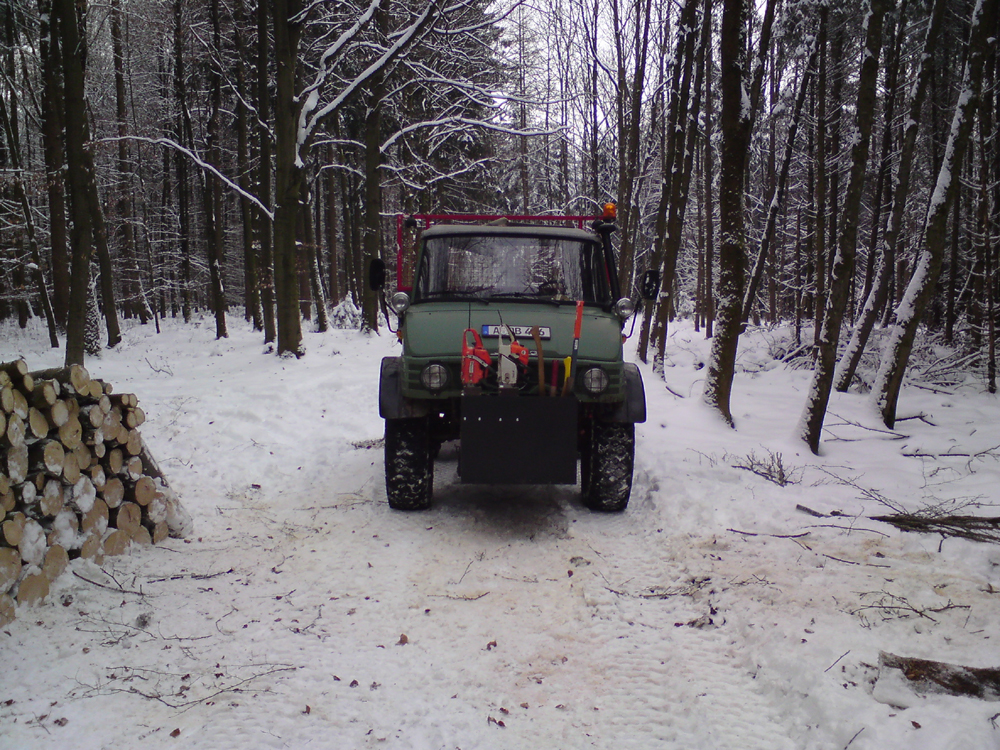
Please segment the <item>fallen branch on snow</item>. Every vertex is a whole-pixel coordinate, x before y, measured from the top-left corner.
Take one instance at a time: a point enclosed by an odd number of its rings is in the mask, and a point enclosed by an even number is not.
[[[899,656],[881,651],[879,661],[880,672],[884,670],[899,670],[912,690],[919,694],[945,694],[971,697],[992,701],[1000,701],[1000,668],[978,668],[944,663],[936,661]]]

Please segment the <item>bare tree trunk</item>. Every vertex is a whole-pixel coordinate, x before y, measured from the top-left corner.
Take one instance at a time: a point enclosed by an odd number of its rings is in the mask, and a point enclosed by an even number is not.
[[[703,149],[704,153],[704,170],[706,177],[704,188],[704,200],[706,211],[704,303],[705,329],[705,338],[712,338],[714,334],[715,311],[714,268],[715,259],[714,234],[714,219],[712,183],[714,176],[714,154],[712,142],[715,114],[712,84],[714,71],[712,46],[710,43],[705,50],[706,73],[705,78],[705,112]],[[712,0],[705,0],[705,13],[702,24],[707,24],[711,33]]]
[[[249,152],[250,146],[248,101],[249,97],[246,70],[247,47],[244,36],[246,17],[244,0],[235,0],[234,19],[234,43],[236,55],[237,117],[237,154],[238,184],[245,193],[252,192],[252,178]],[[254,330],[263,330],[263,320],[260,299],[258,260],[254,242],[254,208],[252,202],[244,195],[240,195],[240,213],[242,228],[242,242],[244,266],[244,293],[245,321],[252,322]]]
[[[177,174],[181,267],[181,303],[183,318],[186,323],[191,322],[193,313],[191,248],[190,191],[187,157],[177,151],[175,158]],[[187,102],[187,89],[183,49],[183,35],[182,0],[174,0],[174,37],[173,41],[174,63],[174,88],[178,106],[176,129],[176,138],[178,143],[192,146],[193,136]]]
[[[206,246],[210,277],[212,306],[215,318],[217,339],[228,338],[226,316],[227,303],[223,282],[224,239],[222,189],[221,180],[206,171],[204,175],[204,195]],[[220,145],[220,116],[222,105],[222,81],[219,66],[222,62],[216,59],[210,65],[209,84],[211,91],[211,106],[207,130],[207,162],[221,171],[222,164]],[[212,48],[216,58],[221,56],[222,50],[219,0],[210,0],[210,17],[212,28]]]
[[[746,28],[747,0],[724,0],[720,40],[722,109],[720,123],[722,138],[719,197],[720,213],[719,311],[717,332],[713,339],[703,398],[728,424],[733,425],[730,403],[738,342],[742,322],[741,317],[744,286],[745,238],[743,185],[751,122],[743,100],[747,61]]]
[[[52,0],[38,0],[40,26],[39,30],[43,85],[42,94],[42,133],[44,156],[46,168],[46,184],[48,200],[53,292],[53,308],[56,321],[60,329],[65,330],[69,303],[69,290],[70,286],[65,199],[65,183],[62,173],[64,165],[61,101],[62,96],[59,40],[52,14]]]
[[[883,18],[888,0],[866,0],[862,7],[862,15],[867,25],[859,77],[855,126],[852,139],[850,179],[844,199],[844,208],[837,250],[833,263],[828,296],[818,342],[817,359],[812,383],[799,427],[799,434],[814,454],[818,454],[821,435],[833,379],[841,326],[847,306],[850,285],[854,271],[859,218],[875,108],[879,58],[881,49]]]
[[[827,80],[828,62],[827,43],[829,23],[829,7],[823,3],[820,7],[819,50],[819,68],[816,93],[817,107],[816,115],[815,174],[815,194],[816,204],[814,246],[814,345],[818,347],[826,294],[826,259],[827,179],[826,161],[827,147]]]
[[[340,271],[341,267],[340,258],[341,252],[338,241],[338,226],[341,222],[338,214],[336,197],[338,190],[338,186],[335,169],[328,168],[326,172],[327,219],[326,223],[327,241],[329,257],[329,280],[330,300],[334,306],[338,305],[344,296],[340,283]],[[333,164],[335,151],[333,145],[329,144],[327,148],[327,159],[329,164]]]
[[[929,63],[929,51],[938,40],[947,0],[935,0],[928,23],[922,54],[919,58],[909,101],[908,117],[904,126],[901,148],[893,183],[889,223],[883,236],[874,279],[855,328],[838,365],[834,380],[834,389],[845,393],[849,388],[879,313],[886,303],[894,270],[894,252],[902,225],[921,113],[932,69]]]
[[[303,353],[301,343],[302,337],[297,277],[297,258],[296,233],[302,181],[302,168],[298,159],[297,136],[298,111],[295,93],[296,61],[301,30],[301,0],[274,0],[274,16],[275,58],[277,65],[277,80],[275,114],[276,147],[274,245],[275,288],[277,305],[277,348],[279,354],[289,353],[300,357]]]
[[[380,70],[371,79],[365,128],[365,164],[364,175],[365,207],[362,270],[367,269],[372,260],[380,257],[381,237],[381,211],[382,203],[381,180],[381,128],[383,99],[385,95],[384,73]],[[367,284],[362,284],[362,301],[363,324],[368,330],[378,331],[378,292],[370,289]],[[381,0],[375,15],[374,23],[381,37],[387,33],[389,0]],[[522,161],[521,169],[526,170],[526,162]]]
[[[36,287],[37,294],[45,316],[52,348],[59,348],[56,321],[44,277],[41,258],[31,209],[22,179],[22,163],[19,143],[16,139],[11,118],[7,110],[6,100],[0,95],[0,124],[3,128],[9,148],[9,158],[14,171],[13,185],[15,196],[20,206],[29,248],[29,255],[32,261],[29,270]]]
[[[258,113],[259,155],[260,159],[258,175],[258,197],[264,205],[270,207],[272,203],[271,196],[272,151],[271,136],[267,123],[269,119],[268,52],[271,46],[269,42],[267,17],[269,2],[258,2],[257,17],[257,60],[256,101]],[[265,343],[274,342],[277,335],[275,315],[274,276],[272,244],[272,220],[262,211],[256,211],[257,234],[260,244],[260,291]]]
[[[662,181],[654,228],[654,246],[649,267],[662,270],[661,294],[656,306],[646,305],[638,345],[638,357],[646,362],[653,310],[666,305],[673,283],[677,252],[680,246],[680,231],[684,225],[680,202],[682,182],[690,176],[681,174],[684,155],[692,71],[695,57],[694,50],[695,39],[698,32],[696,21],[697,0],[685,0],[679,19],[679,28],[674,57],[674,73],[671,84],[670,107],[666,122],[667,142],[662,155]]]
[[[133,187],[131,183],[132,170],[129,159],[129,151],[127,141],[127,113],[125,75],[125,59],[120,4],[120,0],[112,0],[110,4],[110,19],[115,77],[117,133],[119,139],[117,146],[118,194],[116,204],[117,218],[119,222],[119,238],[127,272],[132,278],[125,277],[125,286],[127,298],[126,309],[130,309],[138,314],[141,324],[146,325],[151,315],[138,265],[134,230],[135,212],[132,196]]]
[[[326,332],[329,328],[329,321],[327,299],[322,283],[319,259],[319,247],[317,242],[316,233],[312,218],[312,202],[308,190],[304,188],[302,206],[303,228],[303,240],[307,256],[309,284],[312,298],[315,304],[316,312],[315,319],[317,332]],[[320,184],[317,180],[317,189]]]
[[[988,45],[987,40],[995,30],[997,0],[978,0],[972,14],[968,58],[964,70],[962,83],[937,181],[928,207],[923,230],[924,245],[909,283],[897,311],[897,322],[893,325],[888,345],[883,353],[871,397],[885,425],[892,429],[896,419],[896,408],[905,370],[919,323],[936,284],[942,264],[948,213],[958,191],[958,177],[968,145],[978,103]]]
[[[68,315],[65,365],[84,364],[85,336],[90,280],[90,263],[94,242],[93,209],[100,211],[100,206],[91,206],[91,185],[97,186],[85,98],[85,66],[87,51],[86,36],[81,33],[83,18],[78,18],[75,0],[53,0],[53,16],[59,23],[64,78],[67,172],[71,198],[72,224],[71,240],[72,256],[70,302]]]
[[[642,111],[642,96],[645,85],[651,15],[651,0],[636,0],[630,14],[633,24],[633,70],[627,72],[625,55],[622,45],[624,35],[617,2],[611,3],[616,31],[615,40],[618,84],[617,88],[619,119],[618,125],[619,159],[618,190],[619,206],[618,215],[622,228],[618,272],[620,289],[625,296],[631,296],[634,274],[635,241],[638,230],[640,209],[637,200],[636,191]]]
[[[778,215],[784,199],[785,188],[793,154],[795,141],[801,119],[801,114],[811,82],[813,69],[817,60],[818,46],[815,40],[802,76],[786,138],[786,143],[779,174],[770,196],[767,219],[758,254],[742,305],[742,321],[747,322],[762,278],[766,260],[771,251],[776,231]]]

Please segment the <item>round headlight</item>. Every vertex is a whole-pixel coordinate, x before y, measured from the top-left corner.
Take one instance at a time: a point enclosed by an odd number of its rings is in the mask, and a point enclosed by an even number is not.
[[[626,320],[634,314],[635,310],[635,305],[631,299],[623,298],[617,301],[615,308],[616,313],[622,320]]]
[[[424,367],[420,376],[421,382],[429,391],[439,391],[444,389],[448,382],[449,378],[447,369],[444,365],[433,363]]]
[[[397,315],[401,315],[410,305],[410,296],[405,292],[400,291],[393,294],[390,300],[390,306]]]
[[[609,385],[609,376],[599,367],[592,367],[584,372],[582,380],[583,386],[586,391],[593,395],[598,395],[606,390]]]

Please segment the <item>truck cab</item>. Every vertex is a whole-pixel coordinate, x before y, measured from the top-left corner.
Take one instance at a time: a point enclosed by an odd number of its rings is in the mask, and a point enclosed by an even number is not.
[[[574,217],[535,220],[531,217],[414,217],[408,221],[415,239],[408,274],[401,241],[396,291],[389,302],[398,316],[402,355],[382,359],[378,408],[385,421],[385,468],[388,503],[397,510],[427,509],[433,497],[433,461],[442,442],[459,440],[459,479],[466,484],[576,484],[579,472],[583,503],[596,510],[621,511],[627,506],[631,490],[634,456],[634,423],[645,421],[645,399],[639,368],[623,361],[623,323],[634,313],[634,303],[619,296],[610,236],[614,219]]]

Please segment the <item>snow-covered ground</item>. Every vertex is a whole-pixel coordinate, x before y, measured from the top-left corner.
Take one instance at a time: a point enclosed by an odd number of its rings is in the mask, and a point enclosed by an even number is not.
[[[232,338],[216,342],[212,325],[127,326],[122,346],[88,362],[90,373],[138,396],[148,418],[141,431],[196,523],[194,536],[95,564],[77,559],[47,599],[0,632],[0,749],[83,748],[570,748],[946,750],[1000,748],[1000,703],[942,695],[918,696],[887,670],[878,681],[879,651],[979,667],[1000,667],[1000,546],[900,532],[866,517],[887,512],[879,496],[912,510],[949,500],[961,512],[995,516],[1000,493],[1000,405],[977,381],[941,392],[908,386],[899,404],[902,421],[890,433],[869,413],[864,396],[833,394],[820,458],[792,439],[811,373],[775,363],[770,353],[781,332],[747,334],[732,402],[738,430],[723,425],[699,400],[709,344],[683,323],[672,330],[665,383],[644,366],[650,420],[638,427],[637,470],[632,502],[623,515],[595,515],[580,505],[575,488],[484,488],[456,483],[456,448],[445,445],[436,468],[434,509],[420,513],[391,512],[385,504],[377,397],[378,361],[398,346],[390,333],[375,338],[344,330],[306,335],[307,356],[296,362],[266,353],[260,336],[231,318]],[[0,361],[23,355],[33,370],[60,364],[63,352],[48,350],[43,330],[0,327]],[[735,465],[778,455],[794,482],[781,487]],[[934,460],[904,454],[985,452],[981,456]]]

